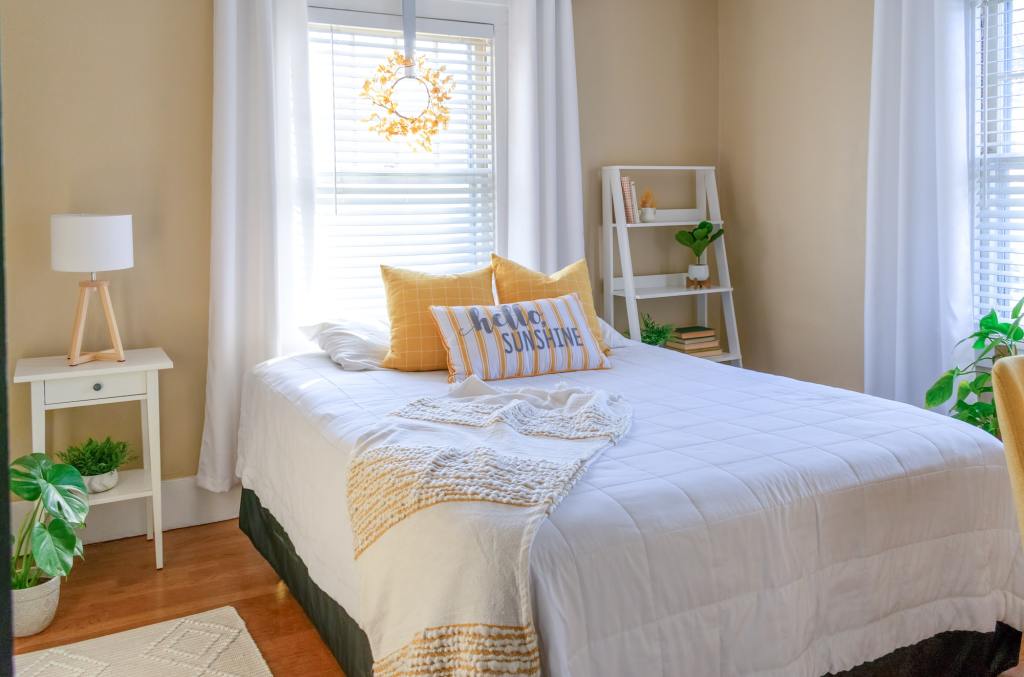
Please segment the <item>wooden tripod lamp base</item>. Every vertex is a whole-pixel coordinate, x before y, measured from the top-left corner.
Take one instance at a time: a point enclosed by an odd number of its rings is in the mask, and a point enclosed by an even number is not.
[[[125,361],[125,355],[118,329],[109,291],[109,280],[86,280],[79,283],[79,293],[71,339],[71,345],[67,360],[68,365],[72,366],[93,361]],[[97,293],[103,310],[112,347],[105,350],[94,352],[82,352],[83,335],[90,297],[93,293]]]

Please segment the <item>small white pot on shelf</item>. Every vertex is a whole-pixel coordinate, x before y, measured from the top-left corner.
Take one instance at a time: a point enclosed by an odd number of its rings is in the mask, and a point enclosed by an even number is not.
[[[83,480],[85,484],[89,494],[98,494],[109,490],[116,486],[118,482],[118,470],[115,469],[106,473],[97,475],[83,476]]]
[[[657,212],[656,208],[652,207],[640,207],[640,221],[647,223],[651,222],[655,222],[657,218]]]
[[[708,280],[710,275],[709,266],[706,264],[690,264],[688,268],[688,277],[689,279],[701,282]]]
[[[14,637],[24,637],[36,634],[47,628],[54,618],[58,606],[61,580],[59,575],[31,588],[12,590]]]

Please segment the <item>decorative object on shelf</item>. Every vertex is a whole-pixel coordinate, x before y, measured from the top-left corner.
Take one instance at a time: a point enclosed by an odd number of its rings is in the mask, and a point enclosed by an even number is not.
[[[644,191],[639,201],[640,211],[640,221],[649,223],[657,221],[657,214],[656,203],[652,191],[648,189]]]
[[[96,279],[96,272],[132,268],[133,261],[132,216],[126,215],[60,214],[51,216],[51,268],[56,271],[90,273],[90,279],[79,282],[79,291],[67,362],[71,366],[98,360],[124,362],[125,356],[109,292],[109,281]],[[82,353],[82,343],[90,296],[94,293],[98,293],[112,347],[102,351]]]
[[[74,467],[79,471],[90,495],[98,494],[113,488],[118,483],[118,469],[131,458],[128,442],[120,441],[113,441],[109,436],[101,442],[90,437],[80,445],[70,446],[57,456],[62,462]]]
[[[722,353],[707,359],[742,366],[732,287],[724,236],[712,237],[715,229],[721,229],[723,223],[719,201],[715,167],[704,165],[613,165],[602,167],[602,206],[601,275],[603,282],[603,319],[614,324],[616,309],[615,297],[623,298],[629,334],[635,337],[641,337],[641,301],[672,298],[692,300],[695,324],[708,325],[711,302],[721,302]],[[635,268],[631,252],[631,240],[640,237],[664,236],[664,229],[692,228],[706,222],[713,227],[705,242],[697,246],[702,249],[713,246],[716,269],[713,282],[690,280],[685,270],[640,275]],[[692,187],[692,206],[657,209],[657,221],[637,223],[631,221],[627,211],[627,203],[635,198],[634,182],[629,176],[638,173],[669,174],[680,177]],[[616,258],[621,271],[620,276],[615,275]],[[707,265],[700,259],[695,265]],[[633,202],[639,210],[639,199]]]
[[[715,357],[724,354],[714,329],[700,325],[677,328],[672,336],[667,342],[665,347],[697,357]]]
[[[641,319],[641,323],[640,340],[646,344],[656,346],[664,346],[672,336],[675,329],[674,325],[670,324],[661,324],[654,321],[650,314],[644,313]]]
[[[396,51],[387,57],[386,61],[378,66],[373,76],[364,82],[361,95],[377,107],[365,120],[371,130],[389,140],[396,136],[404,136],[414,149],[431,152],[433,139],[440,131],[448,128],[450,112],[446,102],[451,99],[455,84],[452,76],[445,74],[445,67],[430,68],[424,56],[415,57],[415,0],[403,0],[403,26],[404,54]]]
[[[79,472],[73,467],[65,464],[55,464],[42,454],[28,454],[14,460],[10,466],[10,491],[18,497],[35,503],[26,515],[14,539],[10,564],[14,611],[14,636],[22,637],[38,633],[52,622],[59,601],[60,579],[72,570],[74,556],[83,556],[83,544],[76,530],[83,526],[89,510],[86,487]]]
[[[620,181],[622,188],[626,223],[638,223],[637,212],[637,202],[635,182],[631,180],[629,176],[622,176]]]
[[[1024,329],[1020,326],[1024,319],[1024,297],[1012,309],[1009,322],[1001,322],[994,309],[979,320],[979,330],[960,341],[957,346],[973,339],[974,360],[964,367],[956,366],[942,374],[927,392],[925,396],[925,407],[935,408],[955,397],[954,403],[947,413],[953,417],[982,429],[997,437],[1000,433],[996,404],[992,396],[991,369],[995,362],[1003,357],[1020,354],[1024,340]]]
[[[697,259],[697,264],[689,264],[687,278],[687,288],[707,288],[710,272],[704,255],[708,246],[724,234],[723,227],[716,230],[712,223],[706,220],[700,222],[695,228],[689,231],[685,230],[678,231],[675,235],[676,240],[681,244],[691,249]]]

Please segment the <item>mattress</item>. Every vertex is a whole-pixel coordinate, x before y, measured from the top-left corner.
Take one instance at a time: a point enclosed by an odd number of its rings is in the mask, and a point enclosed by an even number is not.
[[[844,670],[946,630],[991,631],[999,620],[1018,628],[1024,626],[1024,568],[1002,448],[997,440],[965,424],[917,408],[846,391],[717,364],[633,342],[613,352],[613,369],[536,377],[506,385],[553,385],[560,381],[620,393],[635,406],[631,434],[604,453],[540,529],[531,554],[531,582],[546,675],[817,675]],[[264,362],[246,378],[239,446],[238,474],[287,532],[311,579],[359,622],[359,601],[345,496],[345,472],[351,448],[388,412],[416,397],[443,393],[445,373],[345,372],[319,353]]]

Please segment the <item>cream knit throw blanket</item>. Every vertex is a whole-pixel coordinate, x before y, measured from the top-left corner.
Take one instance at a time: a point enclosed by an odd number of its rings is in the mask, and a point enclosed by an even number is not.
[[[534,388],[501,391],[473,377],[456,386],[445,397],[417,399],[383,420],[380,426],[359,440],[349,468],[347,492],[359,578],[362,622],[375,658],[374,674],[380,677],[404,675],[539,675],[539,649],[533,621],[529,583],[529,553],[538,527],[600,451],[623,436],[631,425],[631,407],[618,396],[559,385],[553,391]]]

